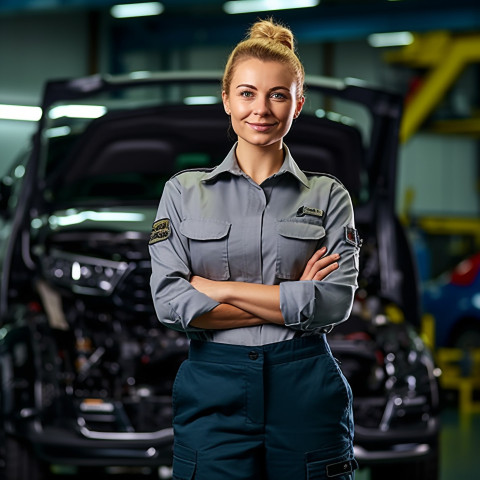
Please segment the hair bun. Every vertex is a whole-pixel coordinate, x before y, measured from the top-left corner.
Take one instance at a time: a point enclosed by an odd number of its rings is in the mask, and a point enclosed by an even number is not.
[[[253,24],[249,31],[249,39],[260,39],[262,38],[277,42],[282,44],[294,52],[294,37],[292,32],[288,28],[276,23],[271,20],[263,20]]]

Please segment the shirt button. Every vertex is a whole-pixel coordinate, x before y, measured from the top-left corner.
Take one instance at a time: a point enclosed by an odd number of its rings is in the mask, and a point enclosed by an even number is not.
[[[248,355],[249,359],[254,360],[258,359],[259,354],[257,353],[259,352],[254,351],[250,351]]]

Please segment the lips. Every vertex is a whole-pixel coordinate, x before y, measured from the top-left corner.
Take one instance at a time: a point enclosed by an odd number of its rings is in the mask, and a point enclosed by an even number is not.
[[[258,132],[263,132],[267,131],[275,126],[277,124],[257,123],[253,123],[247,122],[248,125],[253,129]]]

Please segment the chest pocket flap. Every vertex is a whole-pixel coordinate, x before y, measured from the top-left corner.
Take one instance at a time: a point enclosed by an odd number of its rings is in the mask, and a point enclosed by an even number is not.
[[[307,262],[318,247],[319,243],[325,235],[325,230],[322,225],[293,221],[281,221],[277,223],[277,230],[278,234],[277,241],[277,253],[276,276],[282,279],[298,279],[303,271]]]
[[[180,232],[189,239],[191,270],[193,274],[198,275],[214,280],[227,280],[230,276],[228,257],[228,235],[230,230],[231,224],[226,222],[204,219],[187,219],[180,224]]]
[[[291,221],[287,222],[278,222],[278,233],[285,237],[298,239],[313,240],[318,240],[325,236],[325,230],[323,226],[319,225],[302,222],[296,222]]]
[[[230,229],[230,223],[212,220],[188,219],[181,223],[180,228],[180,232],[188,238],[192,240],[217,240],[226,236]]]

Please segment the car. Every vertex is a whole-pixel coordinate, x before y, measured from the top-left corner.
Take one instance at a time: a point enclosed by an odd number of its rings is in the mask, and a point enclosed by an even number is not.
[[[422,288],[422,306],[424,313],[434,316],[435,332],[435,346],[439,348],[443,347],[467,350],[471,348],[480,348],[480,252],[468,256],[453,268],[426,282]]]
[[[27,151],[0,184],[2,236],[0,243],[0,380],[0,463],[5,480],[34,480],[60,466],[76,469],[146,468],[154,477],[172,465],[171,390],[175,375],[189,348],[185,335],[162,326],[155,315],[149,285],[151,268],[147,245],[163,185],[176,172],[189,168],[209,168],[220,163],[234,142],[221,104],[219,72],[135,72],[120,76],[97,76],[49,81],[46,86],[38,128]],[[354,204],[356,224],[363,241],[360,253],[359,285],[350,319],[328,333],[330,345],[354,391],[355,453],[361,467],[370,469],[371,479],[402,479],[409,474],[424,480],[438,480],[439,397],[433,357],[419,335],[420,307],[415,261],[404,230],[395,213],[395,176],[403,96],[357,80],[307,76],[307,99],[301,116],[296,120],[285,140],[301,168],[334,175],[348,188]]]

